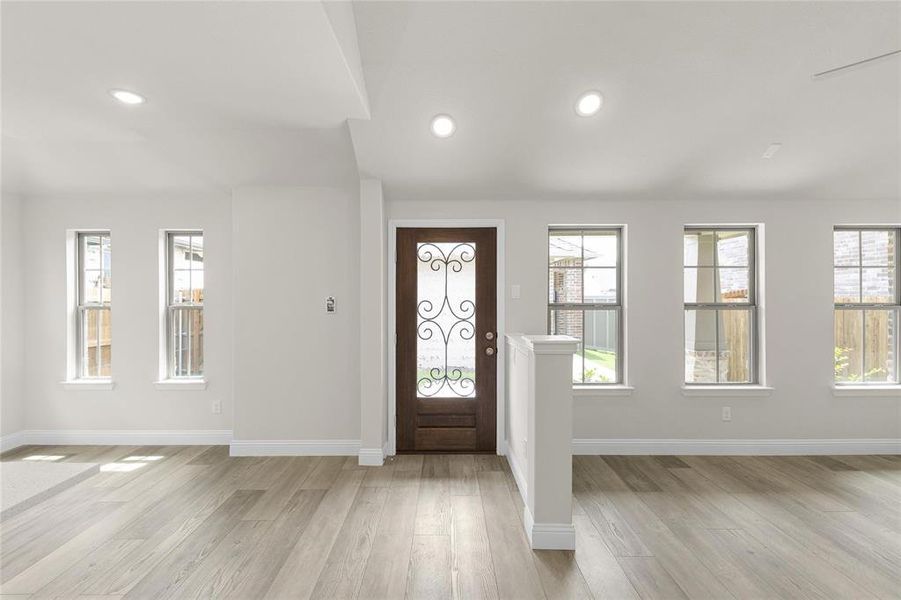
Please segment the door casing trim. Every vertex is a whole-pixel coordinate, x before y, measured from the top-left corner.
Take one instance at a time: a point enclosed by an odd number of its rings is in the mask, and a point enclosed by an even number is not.
[[[497,237],[497,264],[496,268],[497,288],[497,371],[496,454],[506,455],[505,372],[505,344],[501,342],[504,338],[505,330],[505,301],[506,297],[505,276],[505,221],[500,219],[391,219],[388,222],[388,331],[387,350],[388,412],[387,417],[388,455],[396,455],[396,237],[398,228],[495,228]]]

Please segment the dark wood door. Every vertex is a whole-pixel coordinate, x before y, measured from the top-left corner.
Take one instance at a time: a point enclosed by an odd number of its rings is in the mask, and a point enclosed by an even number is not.
[[[496,282],[496,230],[492,228],[398,228],[396,244],[396,296],[397,354],[396,358],[397,450],[401,452],[494,452],[496,448],[496,389],[498,334],[496,324],[497,295]]]

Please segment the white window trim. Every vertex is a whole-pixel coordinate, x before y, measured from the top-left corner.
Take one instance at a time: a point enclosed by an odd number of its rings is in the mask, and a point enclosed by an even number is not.
[[[714,396],[713,390],[717,388],[734,388],[740,392],[735,395],[768,396],[774,388],[767,386],[766,333],[766,260],[765,223],[691,223],[683,225],[680,240],[680,258],[684,249],[684,233],[686,229],[695,228],[715,229],[720,228],[745,228],[754,230],[755,244],[755,254],[754,265],[756,288],[756,344],[755,353],[757,381],[753,383],[719,384],[696,384],[684,382],[684,367],[682,389],[684,396]],[[682,359],[684,364],[684,344],[685,340],[684,323],[685,302],[683,290],[683,354]],[[684,259],[679,258],[681,262],[684,271]],[[711,388],[705,393],[704,388]],[[696,389],[700,393],[693,393]]]
[[[901,398],[901,384],[888,384],[884,385],[874,384],[859,385],[849,384],[833,384],[832,389],[833,396],[838,397],[890,397]]]
[[[718,385],[708,384],[706,385],[683,385],[681,389],[683,396],[688,397],[768,397],[776,390],[772,387],[755,384],[738,384]]]
[[[187,233],[204,235],[204,230],[200,228],[189,228],[173,227],[159,230],[158,245],[159,284],[158,289],[158,320],[159,324],[158,333],[158,377],[153,386],[158,390],[201,391],[206,389],[207,383],[206,372],[203,376],[175,377],[169,377],[169,334],[168,319],[169,297],[169,255],[168,250],[169,234],[174,233]]]
[[[207,380],[203,377],[196,377],[192,378],[174,378],[159,380],[154,382],[154,386],[157,390],[198,391],[202,391],[206,389],[207,385]]]
[[[97,391],[106,390],[112,390],[114,386],[112,377],[96,377],[84,378],[80,377],[79,368],[80,361],[79,352],[79,324],[80,312],[78,306],[78,288],[80,276],[80,267],[78,243],[80,233],[87,232],[103,232],[112,239],[111,229],[104,227],[84,227],[75,229],[66,229],[66,363],[66,378],[60,383],[64,389],[84,391],[91,390]]]
[[[885,396],[897,396],[901,387],[901,366],[896,365],[896,377],[900,381],[883,383],[845,382],[835,381],[834,376],[832,381],[833,396],[840,397]],[[896,252],[895,261],[896,293],[897,297],[895,303],[882,305],[883,309],[896,311],[896,317],[901,323],[901,290],[899,274],[901,270],[901,224],[838,224],[833,226],[833,237],[835,231],[844,230],[852,231],[871,230],[894,230],[896,238]],[[835,304],[833,294],[833,320],[837,310],[865,310],[873,305],[849,303]],[[895,356],[901,356],[901,339],[896,339]],[[835,270],[834,247],[833,241],[833,279]],[[862,272],[864,264],[858,265]],[[833,330],[833,346],[835,345],[834,334]]]
[[[545,242],[549,243],[550,232],[555,229],[604,230],[619,229],[618,270],[620,329],[620,347],[621,381],[614,383],[572,383],[574,397],[598,397],[631,396],[634,387],[630,386],[628,351],[628,292],[627,245],[628,241],[626,224],[548,224]],[[546,301],[546,308],[548,315],[550,310],[550,303]],[[546,269],[550,269],[548,256]]]
[[[576,398],[593,398],[616,397],[631,397],[635,389],[633,386],[621,384],[573,384],[573,396]]]

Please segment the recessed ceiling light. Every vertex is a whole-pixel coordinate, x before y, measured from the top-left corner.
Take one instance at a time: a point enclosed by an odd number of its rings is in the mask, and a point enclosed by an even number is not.
[[[588,91],[580,96],[576,104],[575,109],[578,115],[586,117],[595,115],[600,109],[603,103],[603,96],[597,91]]]
[[[109,92],[112,97],[124,104],[131,105],[138,105],[146,102],[146,98],[134,92],[118,89],[114,89]]]
[[[447,138],[454,134],[456,127],[454,120],[449,115],[443,114],[434,116],[431,122],[431,131],[436,137],[443,138]]]
[[[781,149],[783,143],[771,143],[765,151],[762,156],[763,159],[769,159],[773,157],[773,155]]]

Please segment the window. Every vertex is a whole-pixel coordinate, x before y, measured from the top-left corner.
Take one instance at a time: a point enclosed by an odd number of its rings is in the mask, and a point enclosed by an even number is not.
[[[897,281],[897,267],[899,263],[899,228],[859,228],[836,227],[833,234],[834,277],[834,379],[837,384],[899,384],[899,314],[901,310],[901,295]]]
[[[111,378],[111,249],[109,232],[79,232],[76,237],[76,316],[75,320],[76,360],[76,377],[84,379],[91,378]]]
[[[755,228],[703,228],[688,227],[684,229],[683,243],[685,384],[754,384],[758,382],[756,361],[758,316],[757,312]]]
[[[166,327],[167,335],[167,371],[169,379],[202,377],[204,364],[203,341],[204,330],[203,307],[204,277],[204,249],[202,232],[168,232],[166,237],[167,275]]]
[[[550,228],[549,233],[549,281],[548,330],[550,334],[570,335],[580,340],[579,348],[573,359],[573,383],[578,384],[623,384],[623,308],[621,260],[622,252],[622,228]]]

